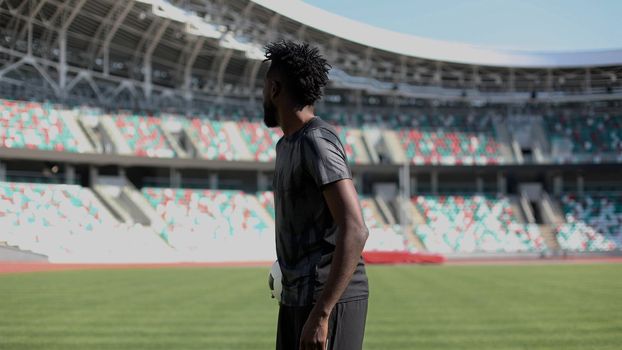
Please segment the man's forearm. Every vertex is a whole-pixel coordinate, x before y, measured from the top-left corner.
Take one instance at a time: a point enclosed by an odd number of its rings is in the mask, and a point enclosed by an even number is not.
[[[334,253],[333,254],[330,270],[322,292],[313,310],[318,316],[328,318],[333,308],[347,287],[352,277],[358,263],[366,241],[368,236],[368,231],[365,226],[356,226],[352,227],[346,227],[338,236]]]

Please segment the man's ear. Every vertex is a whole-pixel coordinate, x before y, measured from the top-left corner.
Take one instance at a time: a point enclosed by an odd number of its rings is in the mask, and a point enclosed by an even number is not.
[[[272,80],[271,84],[270,95],[273,100],[277,99],[281,92],[282,86],[280,82],[276,80]]]

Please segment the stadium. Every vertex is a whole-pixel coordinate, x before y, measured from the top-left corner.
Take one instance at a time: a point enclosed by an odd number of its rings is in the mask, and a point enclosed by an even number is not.
[[[0,3],[0,299],[5,303],[0,328],[0,349],[113,349],[162,348],[255,349],[274,348],[274,324],[277,308],[266,287],[267,266],[275,260],[275,208],[271,186],[275,162],[275,145],[283,134],[262,124],[262,92],[266,70],[264,44],[281,39],[308,43],[319,48],[331,64],[330,81],[317,108],[318,116],[334,125],[345,147],[369,236],[364,252],[372,290],[365,349],[552,349],[617,349],[622,342],[621,304],[619,296],[622,248],[622,49],[569,52],[534,52],[494,49],[422,38],[373,27],[297,1],[263,0],[5,0]]]

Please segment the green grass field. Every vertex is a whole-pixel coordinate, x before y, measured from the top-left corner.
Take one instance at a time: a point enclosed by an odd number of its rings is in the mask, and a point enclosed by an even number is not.
[[[267,268],[163,268],[151,270],[108,270],[46,272],[0,275],[0,349],[273,349],[277,308],[275,301],[269,298],[266,283]],[[482,266],[368,266],[371,293],[365,349],[582,349],[622,349],[622,264],[598,265]]]

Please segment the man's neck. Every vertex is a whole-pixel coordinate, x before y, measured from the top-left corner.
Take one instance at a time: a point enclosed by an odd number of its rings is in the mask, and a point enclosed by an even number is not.
[[[283,132],[285,136],[289,136],[293,134],[304,126],[308,122],[315,117],[314,110],[313,106],[306,106],[300,110],[296,110],[292,109],[281,115],[280,121],[280,125]]]

